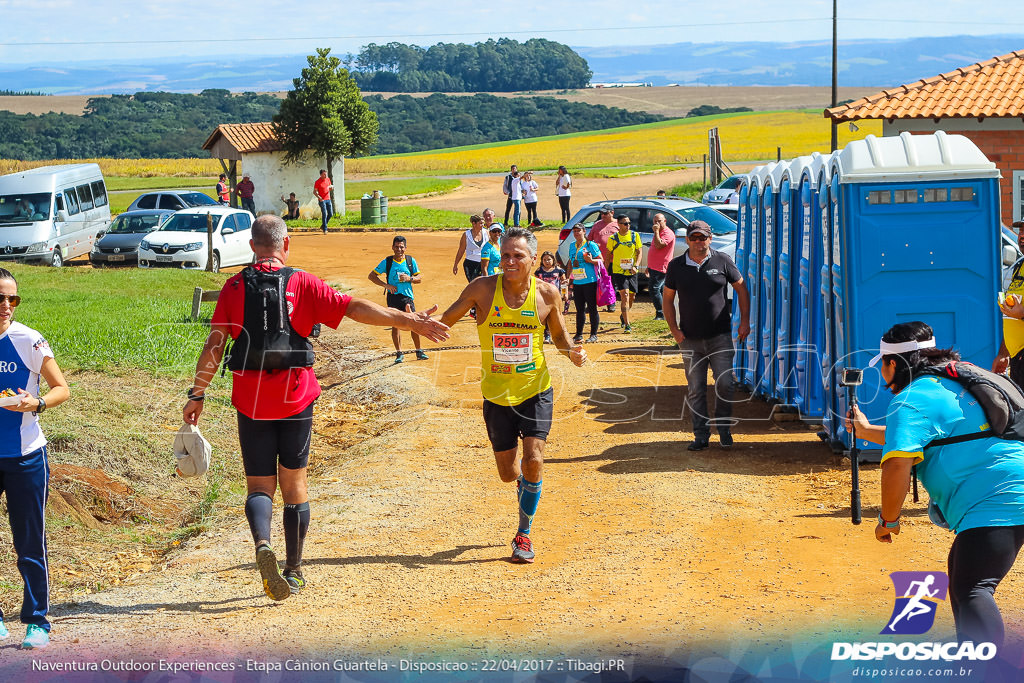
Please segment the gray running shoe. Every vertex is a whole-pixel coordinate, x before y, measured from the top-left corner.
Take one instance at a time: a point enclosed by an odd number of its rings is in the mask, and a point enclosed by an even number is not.
[[[289,586],[291,594],[296,594],[306,587],[306,583],[302,574],[301,570],[295,569],[286,569],[283,573],[284,578],[287,582]]]
[[[256,553],[256,563],[262,578],[263,585],[266,595],[277,602],[283,600],[291,595],[291,589],[289,584],[281,574],[276,556],[268,543],[258,546]]]
[[[535,555],[532,549],[532,543],[528,535],[517,533],[512,543],[513,550],[511,560],[517,563],[533,563]]]
[[[395,357],[394,363],[396,364],[403,363],[404,359],[404,354],[402,353],[397,353]]]
[[[599,341],[598,337],[595,335],[591,335],[586,341],[589,343],[595,343]]]

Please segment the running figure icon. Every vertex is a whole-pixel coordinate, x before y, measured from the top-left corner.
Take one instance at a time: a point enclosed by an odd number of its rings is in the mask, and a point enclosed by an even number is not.
[[[939,593],[939,589],[929,590],[935,581],[934,574],[928,574],[924,580],[910,582],[907,593],[914,592],[898,616],[888,625],[888,629],[895,632],[895,624],[905,617],[908,621],[916,616],[933,612],[934,603],[930,604],[924,602],[923,597],[933,598]]]

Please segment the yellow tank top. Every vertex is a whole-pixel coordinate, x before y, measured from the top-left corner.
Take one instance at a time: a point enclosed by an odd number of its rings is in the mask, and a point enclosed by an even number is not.
[[[1024,347],[1024,321],[1003,316],[1003,329],[1004,341],[1009,352],[1011,358],[1017,355]],[[1024,298],[1024,271],[1024,267],[1015,271],[1006,291],[1006,295],[1013,294]]]
[[[482,393],[484,399],[500,405],[514,406],[552,387],[543,351],[544,326],[539,317],[536,300],[536,278],[531,275],[529,292],[521,308],[515,309],[506,305],[502,290],[502,276],[498,275],[492,304],[484,321],[476,326],[481,346]]]

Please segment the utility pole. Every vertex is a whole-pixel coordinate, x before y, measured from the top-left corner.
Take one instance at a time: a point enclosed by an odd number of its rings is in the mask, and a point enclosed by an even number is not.
[[[835,108],[838,103],[837,85],[838,77],[837,25],[837,0],[833,0],[832,35],[832,88],[831,107]],[[837,124],[835,120],[831,118],[831,151],[835,151],[838,147]]]

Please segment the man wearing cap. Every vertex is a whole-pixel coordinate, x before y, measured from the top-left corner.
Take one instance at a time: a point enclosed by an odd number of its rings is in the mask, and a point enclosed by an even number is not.
[[[387,306],[401,311],[415,312],[413,285],[422,283],[422,277],[415,260],[406,253],[407,244],[405,236],[397,235],[393,239],[393,255],[387,257],[379,263],[375,270],[369,274],[368,279],[375,284],[385,288]],[[402,363],[405,358],[401,348],[400,331],[397,327],[392,327],[392,340],[396,351],[395,364]],[[412,331],[411,336],[418,360],[427,360],[428,356],[421,348],[419,335]]]
[[[613,217],[613,211],[611,205],[601,205],[599,219],[593,224],[589,233],[587,239],[597,244],[601,252],[602,259],[605,263],[609,263],[610,253],[608,246],[608,240],[618,229],[618,225],[616,221]],[[615,312],[615,305],[613,304],[606,307],[606,312]]]
[[[184,422],[196,426],[203,409],[206,390],[217,371],[229,339],[235,340],[226,363],[233,373],[232,403],[237,411],[238,431],[248,493],[244,509],[256,548],[256,562],[266,594],[274,600],[282,600],[306,586],[301,570],[302,549],[310,518],[306,479],[314,405],[322,390],[312,369],[314,358],[309,337],[320,322],[336,329],[345,316],[359,323],[410,330],[437,342],[448,338],[447,326],[430,318],[436,306],[423,313],[401,311],[339,293],[314,275],[286,267],[290,243],[285,221],[269,213],[254,221],[250,243],[256,262],[228,280],[221,291],[183,412]],[[274,494],[279,486],[282,494],[286,562],[283,576],[270,542]],[[286,310],[288,315],[283,321],[277,312]],[[282,290],[288,308],[278,298]]]
[[[740,310],[741,317],[736,339],[741,342],[749,333],[749,295],[742,277],[732,259],[724,253],[711,249],[711,231],[707,223],[697,220],[689,224],[687,238],[688,249],[669,263],[664,284],[664,312],[669,329],[684,354],[688,389],[686,400],[693,424],[694,440],[688,447],[691,452],[706,449],[709,444],[711,422],[707,408],[707,373],[709,364],[714,375],[716,394],[715,422],[723,449],[731,447],[734,441],[730,430],[734,381],[732,370],[734,348],[731,333],[731,312],[728,297],[728,285],[732,285]],[[678,325],[676,306],[678,292]]]
[[[1024,387],[1024,258],[1020,258],[1013,266],[1011,279],[1006,288],[1004,301],[999,303],[1003,318],[1003,336],[1001,345],[992,367],[993,372],[1000,373],[1006,372],[1008,367],[1010,379],[1020,387]],[[1024,252],[1024,220],[1012,224],[1018,231],[1018,245]]]
[[[236,187],[236,193],[240,200],[241,208],[248,211],[255,216],[255,207],[253,198],[254,190],[254,185],[250,178],[250,173],[243,173],[243,179]]]

